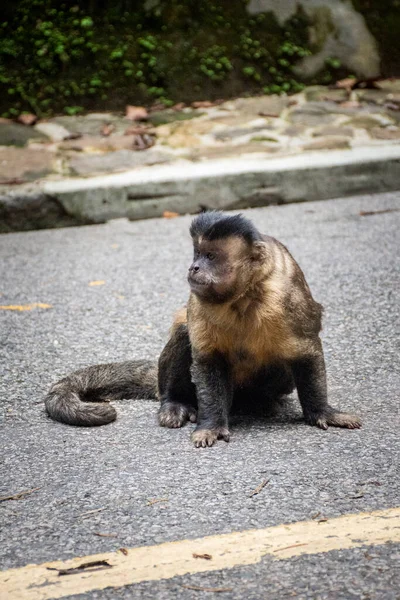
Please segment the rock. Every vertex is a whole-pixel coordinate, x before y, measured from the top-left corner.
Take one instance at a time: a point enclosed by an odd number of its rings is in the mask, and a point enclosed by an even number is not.
[[[364,129],[368,130],[383,125],[388,125],[392,123],[392,121],[386,117],[384,117],[377,115],[376,117],[369,115],[360,115],[354,117],[342,124],[354,128]]]
[[[313,103],[308,103],[290,108],[286,115],[287,120],[294,124],[301,124],[307,126],[317,126],[323,124],[328,124],[334,122],[338,116],[327,109],[324,103],[319,103],[315,102]]]
[[[221,131],[214,133],[213,136],[217,141],[227,141],[246,136],[256,136],[254,135],[262,136],[267,138],[271,138],[271,131],[272,127],[268,127],[267,123],[261,125],[250,127],[227,128]]]
[[[32,128],[13,122],[0,122],[0,146],[16,146],[21,147],[26,145],[28,141],[32,139],[39,140],[46,140],[47,138],[41,133]]]
[[[290,17],[294,16],[300,7],[311,21],[309,29],[310,43],[320,49],[317,53],[302,60],[296,68],[296,72],[303,77],[310,77],[325,67],[326,58],[336,57],[351,72],[363,77],[372,78],[380,74],[380,61],[377,42],[370,32],[361,13],[356,11],[351,2],[344,2],[340,0],[279,0],[251,0],[247,5],[247,11],[251,14],[257,14],[261,12],[273,12],[282,26]]]
[[[347,91],[343,89],[330,89],[325,86],[316,85],[307,87],[303,92],[304,96],[307,101],[329,101],[338,102],[347,99]]]
[[[168,153],[156,150],[152,151],[138,152],[131,150],[120,150],[115,152],[110,152],[106,154],[96,155],[80,154],[72,158],[69,163],[69,167],[74,174],[83,175],[130,170],[139,167],[169,162],[173,157]]]
[[[215,159],[222,158],[238,158],[250,154],[256,154],[265,155],[274,154],[279,151],[279,144],[266,145],[259,142],[248,142],[250,143],[231,146],[219,146],[193,149],[187,157],[194,161]]]
[[[299,136],[305,132],[306,131],[306,127],[298,124],[299,125],[292,125],[286,128],[282,131],[282,134],[289,137],[295,137]]]
[[[45,122],[41,122],[36,124],[34,128],[41,133],[45,135],[49,138],[54,142],[62,141],[69,138],[71,134],[66,128],[61,125],[55,123]]]
[[[355,136],[353,130],[349,127],[339,127],[328,126],[322,127],[317,129],[312,132],[312,137],[330,136],[334,136],[351,137]]]
[[[364,102],[373,103],[378,105],[382,105],[386,100],[388,96],[388,92],[378,89],[361,89],[356,91],[357,97]]]
[[[304,150],[325,150],[344,149],[348,149],[351,147],[348,137],[332,136],[327,137],[323,138],[322,137],[318,139],[303,145],[302,148]]]
[[[112,124],[116,134],[122,133],[128,126],[132,125],[132,121],[128,120],[124,117],[110,113],[93,113],[88,115],[62,116],[56,117],[48,120],[49,123],[56,123],[63,126],[72,133],[93,136],[100,135],[103,126],[107,124]]]
[[[134,141],[134,136],[126,135],[112,135],[105,137],[85,135],[77,139],[67,140],[60,143],[60,149],[67,150],[83,151],[90,153],[96,153],[110,152],[123,149],[133,149]]]
[[[290,104],[290,98],[286,96],[270,95],[266,96],[262,96],[251,98],[241,98],[225,103],[229,105],[229,110],[236,110],[240,111],[241,115],[249,115],[258,116],[261,114],[266,116],[269,115],[275,115],[279,116],[282,111]],[[220,109],[224,109],[224,104],[221,104]]]
[[[194,118],[199,117],[205,114],[204,112],[200,112],[197,110],[187,110],[178,112],[173,110],[166,110],[162,111],[157,111],[150,113],[149,118],[149,122],[154,126],[158,126],[180,121],[190,120]]]
[[[53,162],[54,158],[52,154],[41,150],[34,150],[26,148],[12,148],[0,149],[0,182],[5,180],[8,181],[13,179],[24,180],[34,180],[45,176],[54,171]]]
[[[191,121],[186,121],[178,123],[172,123],[168,125],[163,125],[157,128],[157,135],[159,144],[163,144],[173,148],[191,148],[204,145],[204,141],[201,137],[208,134],[216,129],[216,124],[212,121],[196,119]]]
[[[396,78],[392,78],[392,79],[383,80],[379,81],[379,88],[387,92],[388,93],[400,93],[400,78],[394,79]]]
[[[369,132],[372,138],[376,139],[387,140],[400,140],[400,128],[396,127],[387,128],[377,127],[373,127]]]

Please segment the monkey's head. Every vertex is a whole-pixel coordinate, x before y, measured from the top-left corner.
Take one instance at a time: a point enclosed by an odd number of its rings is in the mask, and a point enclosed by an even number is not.
[[[265,259],[265,250],[261,235],[252,223],[241,215],[228,216],[221,212],[204,212],[193,220],[190,230],[194,248],[194,259],[189,269],[188,280],[192,292],[201,300],[214,303],[222,303],[230,301],[244,294],[248,285],[254,281],[255,270],[259,270]]]

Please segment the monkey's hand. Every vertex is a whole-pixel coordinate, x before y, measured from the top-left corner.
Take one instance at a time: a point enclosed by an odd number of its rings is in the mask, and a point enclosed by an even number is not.
[[[194,444],[196,448],[203,447],[211,447],[218,439],[222,439],[228,443],[230,439],[230,433],[228,429],[224,427],[219,427],[212,429],[196,429],[192,434],[191,439]]]

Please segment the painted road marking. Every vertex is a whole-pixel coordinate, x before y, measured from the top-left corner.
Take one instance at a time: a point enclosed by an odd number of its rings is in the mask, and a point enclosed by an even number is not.
[[[42,600],[62,598],[67,596],[111,587],[115,588],[146,581],[155,581],[190,574],[225,569],[258,563],[264,556],[271,555],[278,560],[291,558],[295,556],[328,552],[333,550],[354,548],[363,545],[377,545],[389,542],[400,542],[400,507],[373,512],[346,515],[323,522],[300,522],[257,530],[253,530],[166,543],[154,546],[131,548],[125,554],[118,551],[35,565],[31,564],[24,567],[0,572],[0,583],[1,597],[8,600]],[[83,564],[98,562],[91,570],[76,569]],[[192,555],[208,554],[213,557],[209,560],[200,560]],[[75,569],[73,573],[59,575],[61,569]]]

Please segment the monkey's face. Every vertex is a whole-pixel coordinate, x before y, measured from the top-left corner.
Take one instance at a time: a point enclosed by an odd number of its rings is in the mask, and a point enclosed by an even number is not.
[[[201,237],[194,240],[194,260],[189,269],[188,280],[191,290],[196,296],[205,301],[216,303],[227,302],[236,296],[243,283],[242,271],[248,252],[247,244],[241,239],[237,237],[232,237],[210,241]]]

